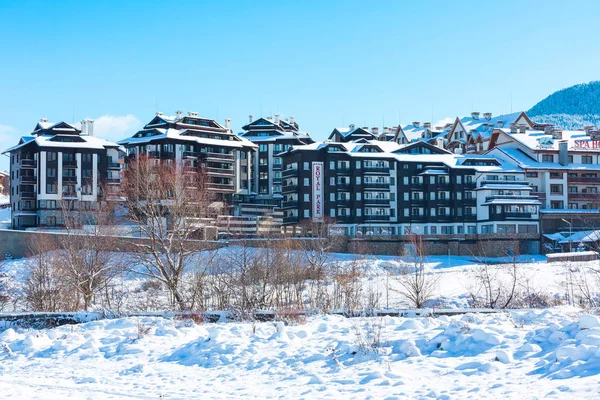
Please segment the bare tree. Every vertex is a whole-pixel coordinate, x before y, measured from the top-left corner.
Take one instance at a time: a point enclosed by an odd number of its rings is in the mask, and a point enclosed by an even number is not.
[[[134,271],[140,274],[155,279],[165,284],[172,297],[172,304],[182,310],[188,309],[182,290],[182,280],[186,266],[195,253],[202,248],[201,244],[193,241],[202,235],[206,220],[210,216],[212,193],[201,168],[140,157],[128,165],[124,181],[124,191],[129,220],[139,226],[143,237],[148,239],[143,242],[134,242],[134,256],[141,268]]]
[[[5,271],[5,263],[3,260],[0,264],[0,311],[3,311],[6,306],[10,303],[10,298],[8,286],[7,282],[8,280],[8,276]]]
[[[77,291],[81,298],[83,310],[88,310],[97,294],[104,290],[111,280],[121,272],[121,264],[114,251],[118,244],[114,223],[114,203],[103,200],[85,204],[80,201],[62,201],[62,208],[63,220],[67,233],[58,237],[61,249],[59,253],[62,263],[62,273],[67,282]]]
[[[409,266],[405,269],[394,276],[399,285],[398,292],[416,308],[422,308],[426,302],[434,297],[437,286],[437,278],[432,273],[428,272],[425,263],[425,249],[421,235],[412,235],[410,240],[409,253],[405,258],[408,262]]]

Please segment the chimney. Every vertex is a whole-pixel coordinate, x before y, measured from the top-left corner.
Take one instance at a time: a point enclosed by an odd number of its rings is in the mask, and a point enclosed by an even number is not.
[[[290,116],[289,118],[289,122],[290,124],[294,124],[295,118],[294,116]]]
[[[513,124],[511,124],[510,131],[511,129],[511,133],[516,133],[518,132],[518,128],[517,125]]]
[[[472,112],[471,115],[474,120],[478,120],[479,118],[480,113],[478,112]]]
[[[163,116],[164,115],[163,112],[158,111],[157,113],[156,111],[156,116]]]
[[[412,125],[418,128],[419,126],[420,128],[420,122],[418,121],[414,121],[413,120]]]
[[[253,115],[249,115],[249,123],[252,123],[253,121]]]
[[[454,150],[454,154],[463,154],[463,150],[461,146],[457,147]]]
[[[436,141],[437,148],[438,147],[442,149],[444,149],[444,139],[442,138],[438,138]]]
[[[372,133],[376,135],[378,135],[379,131],[378,127],[373,127],[371,130]]]
[[[486,120],[490,121],[488,120],[491,120],[492,116],[492,113],[491,112],[487,112],[483,114],[483,116]]]
[[[354,130],[355,129],[355,125],[354,124],[350,124],[349,127],[350,131]]]
[[[562,140],[563,136],[562,134],[562,130],[561,130],[556,129],[552,131],[552,135],[553,139],[558,140]]]
[[[568,152],[568,141],[564,140],[565,141],[561,140],[559,143],[559,154],[558,158],[559,160],[559,164],[563,166],[567,166],[569,161]]]
[[[42,118],[41,117],[40,122],[44,123],[48,122],[48,119],[46,118]]]
[[[93,136],[93,125],[94,121],[90,119],[85,119],[81,121],[81,130],[83,135]]]
[[[176,118],[179,119],[177,120],[182,119],[183,113],[181,110],[177,110],[176,113]]]
[[[231,131],[230,127],[231,125],[231,119],[229,118],[225,118],[225,126],[228,131]]]
[[[280,114],[278,113],[276,114],[275,115],[274,122],[275,124],[279,124],[280,120]]]
[[[549,124],[545,126],[544,127],[544,133],[547,134],[552,134],[552,133],[554,129],[554,125]]]
[[[431,128],[431,122],[424,122],[424,128],[429,129]]]
[[[504,121],[502,120],[498,120],[497,123],[497,127],[499,128],[503,128],[504,124]]]
[[[198,113],[196,112],[194,112],[190,111],[189,113],[188,111],[188,116],[193,117],[198,117]]]
[[[526,133],[526,128],[528,127],[525,125],[519,125],[519,133]]]

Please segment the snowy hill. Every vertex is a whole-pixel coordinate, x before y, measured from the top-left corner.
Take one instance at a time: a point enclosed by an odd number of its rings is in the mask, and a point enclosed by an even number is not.
[[[538,103],[530,109],[527,113],[534,122],[543,123],[550,123],[555,125],[560,128],[571,130],[580,129],[588,125],[600,126],[600,81],[594,81],[589,83],[577,85],[557,91]]]

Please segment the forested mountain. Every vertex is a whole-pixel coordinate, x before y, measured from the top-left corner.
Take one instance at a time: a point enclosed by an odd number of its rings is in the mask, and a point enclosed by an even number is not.
[[[530,109],[527,113],[534,122],[547,123],[551,123],[560,128],[570,130],[579,129],[589,125],[600,126],[600,81],[595,81],[585,84],[580,84],[564,89],[557,91],[538,103]]]

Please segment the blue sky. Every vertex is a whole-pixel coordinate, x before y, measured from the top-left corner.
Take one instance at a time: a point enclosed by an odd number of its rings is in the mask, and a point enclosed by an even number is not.
[[[0,46],[3,56],[0,65],[0,139],[4,149],[15,143],[20,135],[28,134],[39,119],[78,121],[86,117],[97,118],[101,134],[114,140],[131,135],[158,110],[170,114],[179,109],[218,119],[231,118],[233,128],[239,131],[250,115],[268,116],[278,112],[284,116],[294,115],[302,128],[321,140],[336,126],[349,125],[390,126],[399,122],[439,120],[476,111],[502,113],[512,110],[527,109],[554,91],[577,83],[600,79],[600,45],[596,27],[600,11],[599,1],[571,1],[566,8],[560,1],[304,1],[300,2],[266,1],[162,2],[158,1],[96,2],[0,1]],[[1,158],[0,169],[7,169],[6,157]]]

